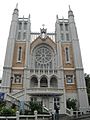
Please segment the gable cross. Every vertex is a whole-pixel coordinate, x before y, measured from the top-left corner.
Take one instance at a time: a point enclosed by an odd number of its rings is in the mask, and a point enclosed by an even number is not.
[[[42,25],[44,29],[45,24],[42,24]]]

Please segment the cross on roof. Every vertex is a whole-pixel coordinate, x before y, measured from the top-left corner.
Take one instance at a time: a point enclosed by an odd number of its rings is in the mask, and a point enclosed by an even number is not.
[[[44,29],[45,24],[42,24],[42,25]]]

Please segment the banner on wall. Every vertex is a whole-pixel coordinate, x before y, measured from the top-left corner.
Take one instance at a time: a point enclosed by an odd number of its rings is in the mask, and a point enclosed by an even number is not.
[[[0,92],[0,100],[4,100],[5,93]]]

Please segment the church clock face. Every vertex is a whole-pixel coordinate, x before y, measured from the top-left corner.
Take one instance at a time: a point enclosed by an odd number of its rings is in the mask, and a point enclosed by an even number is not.
[[[36,49],[35,56],[36,61],[41,64],[45,64],[50,62],[51,60],[52,54],[50,49],[46,46],[43,45],[41,46]]]

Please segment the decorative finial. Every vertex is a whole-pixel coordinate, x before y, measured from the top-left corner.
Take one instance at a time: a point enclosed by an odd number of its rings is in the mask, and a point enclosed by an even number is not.
[[[56,16],[56,19],[58,19],[58,13]]]
[[[28,17],[28,22],[30,22],[30,13]]]
[[[18,2],[16,5],[16,9],[18,9]]]
[[[74,17],[73,11],[71,9],[69,4],[69,6],[68,17],[73,16]]]
[[[71,11],[70,4],[69,6],[69,11]]]
[[[30,19],[30,15],[29,13],[29,17]]]

